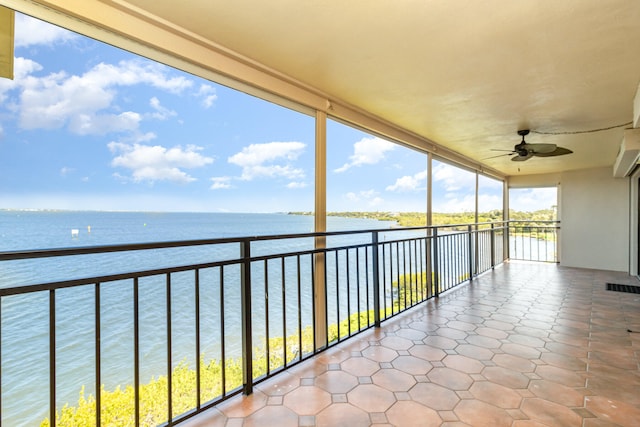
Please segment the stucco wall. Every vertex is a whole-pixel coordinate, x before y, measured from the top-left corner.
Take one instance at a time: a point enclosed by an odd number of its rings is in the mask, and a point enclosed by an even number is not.
[[[567,266],[629,272],[629,240],[630,236],[629,223],[629,178],[613,178],[611,168],[607,168],[562,172],[560,192],[561,237],[560,264]]]

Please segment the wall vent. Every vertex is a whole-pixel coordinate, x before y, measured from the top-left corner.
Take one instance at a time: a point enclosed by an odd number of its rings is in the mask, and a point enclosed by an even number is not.
[[[608,291],[612,291],[629,293],[640,294],[640,286],[636,286],[617,284],[607,283],[606,285]]]

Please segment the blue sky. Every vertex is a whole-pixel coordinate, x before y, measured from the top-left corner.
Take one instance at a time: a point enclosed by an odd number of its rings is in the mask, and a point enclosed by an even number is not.
[[[313,210],[314,190],[314,118],[304,115],[134,55],[16,13],[15,80],[0,79],[0,208],[192,211],[231,212],[272,212]],[[329,211],[424,211],[426,206],[426,156],[331,120],[328,125],[327,206]],[[436,161],[434,171],[434,212],[473,211],[475,175]],[[500,208],[501,184],[488,180],[481,182],[480,209]],[[529,207],[546,208],[554,204],[546,190],[533,190],[525,194]]]

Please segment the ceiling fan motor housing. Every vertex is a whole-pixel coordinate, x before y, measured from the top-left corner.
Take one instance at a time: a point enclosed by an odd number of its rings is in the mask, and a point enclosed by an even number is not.
[[[519,155],[517,156],[525,157],[529,156],[529,150],[527,149],[525,139],[524,139],[526,135],[528,135],[530,131],[528,129],[524,129],[522,130],[518,130],[518,135],[522,136],[522,141],[518,144],[514,146],[514,151]]]
[[[514,151],[520,156],[524,157],[529,155],[529,151],[526,146],[526,142],[522,142],[514,146]]]

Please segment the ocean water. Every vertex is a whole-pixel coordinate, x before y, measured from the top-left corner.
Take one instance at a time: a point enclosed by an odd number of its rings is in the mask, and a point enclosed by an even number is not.
[[[313,231],[313,217],[281,214],[172,213],[150,212],[112,212],[20,211],[0,210],[0,251],[24,250],[266,235],[304,233]],[[3,298],[1,309],[2,333],[2,425],[38,425],[48,414],[49,363],[48,310],[50,301],[47,291]],[[22,286],[122,272],[233,258],[239,255],[238,244],[213,248],[209,246],[69,257],[38,260],[0,262],[0,288]],[[57,406],[76,403],[82,385],[87,393],[95,393],[94,321],[95,309],[93,286],[56,291],[56,336]],[[132,294],[131,280],[123,283],[114,282],[101,289],[102,345],[102,376],[107,390],[133,383]],[[140,339],[142,382],[166,373],[166,336],[159,335],[155,326],[166,324],[166,311],[156,309],[165,305],[165,287],[154,277],[140,279]],[[196,357],[188,352],[193,349],[194,293],[188,277],[181,281],[181,273],[172,275],[172,297],[173,359],[194,365]],[[393,224],[374,220],[328,217],[328,230],[387,229]],[[238,299],[231,295],[225,309],[227,314],[228,355],[233,356],[240,344],[238,307],[233,304]],[[311,248],[314,240],[306,238],[255,244],[254,254]],[[213,289],[203,293],[201,304],[216,313],[220,304]],[[204,335],[215,336],[218,326],[214,317],[203,320],[202,331]],[[217,355],[219,343],[209,340],[203,352]],[[215,283],[214,272],[202,271],[202,283]]]

